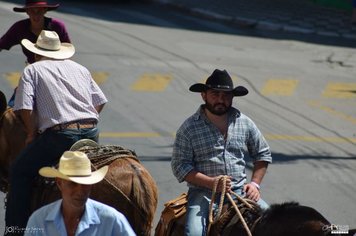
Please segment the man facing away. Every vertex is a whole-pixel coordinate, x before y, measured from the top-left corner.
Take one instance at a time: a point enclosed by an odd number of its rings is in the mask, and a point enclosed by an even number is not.
[[[173,172],[179,182],[186,181],[189,187],[185,235],[192,235],[197,236],[206,235],[210,202],[214,183],[221,175],[228,176],[225,189],[228,193],[232,191],[255,201],[263,208],[269,207],[260,197],[260,186],[268,165],[272,160],[270,149],[265,139],[253,121],[248,117],[232,106],[232,101],[235,96],[245,96],[249,91],[243,86],[234,87],[231,77],[226,70],[220,70],[216,69],[208,78],[205,84],[198,83],[191,86],[190,91],[200,93],[205,104],[201,105],[196,113],[184,121],[176,133],[171,164]],[[247,147],[248,152],[254,163],[251,181],[247,183],[247,177],[245,171],[246,165],[244,154],[244,147]],[[221,182],[217,188],[218,192],[223,191]]]
[[[27,66],[24,70],[16,94],[14,110],[18,113],[23,121],[27,135],[25,148],[17,157],[10,169],[10,188],[7,201],[5,221],[7,227],[16,227],[21,228],[25,227],[30,213],[30,204],[32,184],[33,179],[38,175],[38,171],[41,167],[55,165],[64,151],[68,150],[77,141],[81,139],[91,139],[97,142],[99,133],[97,126],[99,114],[107,101],[106,97],[92,78],[90,72],[83,66],[69,59],[75,54],[74,46],[69,43],[61,43],[56,32],[43,30],[39,36],[35,44],[26,39],[22,40],[22,45],[36,55],[36,62]],[[19,232],[12,235],[23,235]]]

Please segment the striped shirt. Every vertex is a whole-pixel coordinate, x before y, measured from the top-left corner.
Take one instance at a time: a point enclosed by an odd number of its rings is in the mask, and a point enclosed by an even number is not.
[[[208,176],[228,175],[233,177],[232,184],[233,187],[242,187],[246,181],[245,165],[246,165],[244,152],[246,148],[253,161],[261,161],[272,162],[270,149],[265,139],[252,120],[235,108],[231,108],[229,113],[228,132],[226,142],[222,133],[208,120],[203,111],[203,106],[201,106],[198,111],[186,120],[177,131],[176,138],[174,144],[171,165],[174,174],[179,182],[183,182],[187,174],[193,170],[200,172]],[[188,182],[189,187],[198,188]]]
[[[101,90],[92,78],[90,73],[86,68],[71,60],[50,60],[46,59],[29,65],[24,69],[16,94],[14,110],[19,110],[24,109],[29,110],[33,110],[37,118],[39,131],[42,132],[46,129],[55,125],[83,119],[94,119],[98,120],[99,115],[95,107],[106,103],[107,99]]]

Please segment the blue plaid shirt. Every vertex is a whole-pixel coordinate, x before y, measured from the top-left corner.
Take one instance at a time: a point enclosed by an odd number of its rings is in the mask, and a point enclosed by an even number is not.
[[[240,188],[246,181],[244,152],[245,147],[253,161],[261,161],[272,162],[270,149],[264,137],[251,119],[233,107],[229,113],[229,117],[228,134],[225,142],[223,134],[207,119],[204,113],[202,105],[197,112],[187,119],[178,130],[174,144],[171,165],[174,174],[179,182],[183,182],[187,174],[193,170],[200,172],[208,176],[228,175],[233,177],[232,183],[234,187]],[[198,187],[193,185],[188,183],[188,187]]]

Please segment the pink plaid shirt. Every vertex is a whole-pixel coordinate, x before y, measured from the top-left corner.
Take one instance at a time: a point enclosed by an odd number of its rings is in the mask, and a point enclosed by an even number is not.
[[[71,60],[43,60],[27,66],[24,70],[16,94],[14,110],[18,110],[25,109],[34,111],[37,118],[39,132],[43,132],[46,129],[55,125],[83,119],[94,119],[98,120],[99,115],[94,107],[107,103],[107,99],[101,90],[92,78],[90,73],[86,68]]]

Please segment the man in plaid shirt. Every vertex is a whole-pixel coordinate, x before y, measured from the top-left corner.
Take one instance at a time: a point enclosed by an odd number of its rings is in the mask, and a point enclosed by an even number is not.
[[[186,120],[178,130],[174,144],[171,164],[173,172],[179,182],[186,181],[189,187],[188,196],[187,216],[185,235],[206,235],[209,206],[214,183],[220,175],[228,176],[225,190],[228,192],[232,191],[255,201],[263,208],[269,207],[260,197],[260,186],[268,165],[272,160],[270,149],[263,135],[251,119],[232,106],[233,96],[244,96],[249,92],[244,86],[233,87],[232,79],[226,71],[216,69],[204,84],[198,83],[191,86],[189,91],[200,92],[205,103],[199,107],[198,111]],[[247,182],[245,170],[246,164],[244,157],[244,149],[247,148],[249,155],[252,159],[254,166],[251,181]],[[223,191],[221,182],[217,188],[217,192]]]

